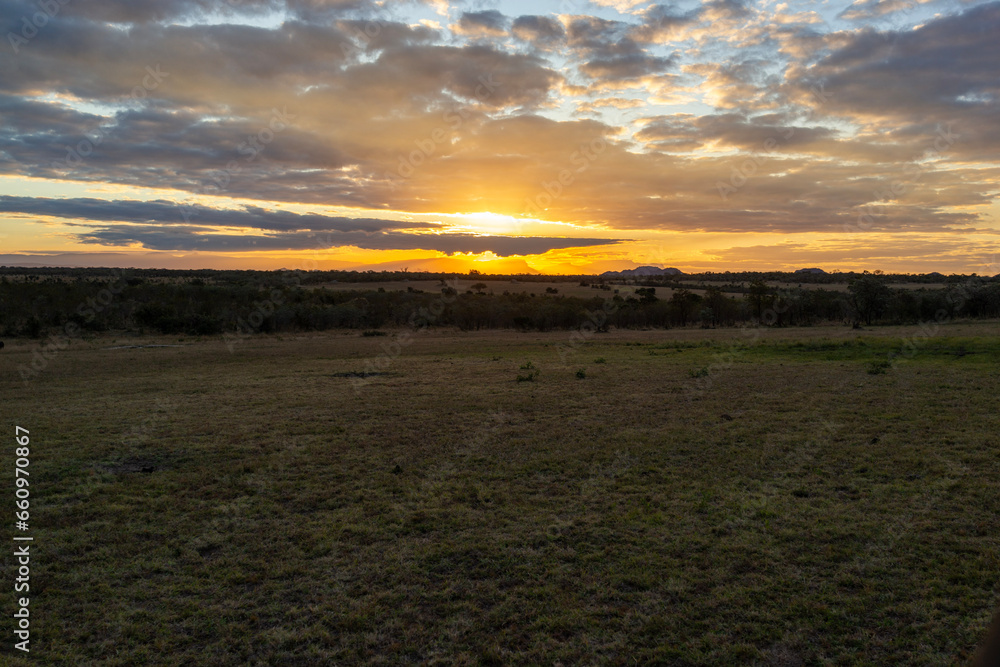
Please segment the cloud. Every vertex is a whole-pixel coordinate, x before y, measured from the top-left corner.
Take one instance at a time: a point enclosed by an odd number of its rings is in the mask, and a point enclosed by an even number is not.
[[[670,58],[650,54],[637,42],[628,35],[630,26],[626,23],[587,16],[563,17],[567,29],[568,45],[583,59],[578,69],[588,78],[603,82],[610,82],[639,79],[644,76],[665,71],[675,64]]]
[[[612,8],[622,13],[630,13],[634,12],[636,7],[640,5],[645,4],[648,0],[591,0],[595,5]]]
[[[230,227],[282,232],[293,231],[309,231],[370,232],[394,229],[440,229],[440,224],[370,218],[354,218],[316,214],[302,214],[286,211],[269,210],[253,206],[231,209],[216,208],[197,204],[184,205],[164,200],[143,201],[135,200],[106,200],[91,198],[77,198],[59,199],[34,197],[0,196],[0,212],[101,222],[113,221],[178,226],[185,222],[203,226]]]
[[[699,14],[700,18],[711,22],[725,20],[739,19],[751,16],[753,12],[743,0],[710,0],[702,5]]]
[[[908,272],[911,266],[922,266],[924,271],[940,270],[949,274],[954,266],[965,266],[982,271],[984,267],[990,274],[995,273],[996,254],[1000,249],[1000,244],[992,243],[973,246],[961,239],[939,235],[917,234],[901,234],[886,236],[826,237],[808,242],[787,241],[779,243],[709,249],[703,253],[726,266],[747,267],[759,266],[763,260],[791,269],[818,265],[830,270],[836,269],[845,271],[866,268],[880,268],[887,271]]]
[[[1000,3],[993,2],[968,9],[959,15],[939,17],[914,30],[879,32],[868,30],[838,36],[835,47],[811,67],[798,70],[789,78],[790,96],[823,116],[844,118],[886,139],[921,143],[925,152],[939,145],[937,152],[969,160],[994,161],[1000,146],[1000,126],[995,121],[1000,89],[995,63],[1000,61],[1000,42],[993,37],[1000,32]],[[952,136],[944,152],[939,138],[942,132]]]
[[[489,252],[501,257],[536,255],[552,250],[617,244],[622,241],[613,239],[485,236],[461,233],[437,234],[411,234],[396,232],[365,233],[361,232],[315,233],[295,232],[267,235],[240,234],[232,235],[207,232],[202,228],[186,226],[166,227],[150,225],[115,225],[77,234],[80,243],[120,246],[140,245],[148,250],[227,252],[324,250],[335,248],[350,247],[372,250],[422,250],[443,252],[448,254],[463,253],[479,254]]]
[[[785,102],[780,93],[780,79],[772,70],[768,61],[761,59],[746,59],[719,63],[699,63],[685,67],[685,72],[703,77],[703,81],[699,87],[704,94],[705,101],[720,109],[749,111],[771,110],[779,107]]]
[[[629,33],[631,37],[637,41],[646,43],[659,42],[665,42],[682,35],[683,31],[697,22],[699,11],[695,11],[680,13],[671,5],[654,4],[647,8],[642,14],[642,23],[630,29]]]
[[[867,20],[885,16],[900,11],[910,11],[922,4],[925,4],[933,0],[856,0],[840,14],[840,18],[853,21]]]
[[[71,227],[95,227],[75,234],[81,243],[117,246],[140,245],[148,250],[234,252],[239,251],[310,250],[349,246],[377,250],[435,250],[451,254],[492,252],[499,256],[542,254],[550,250],[620,243],[615,239],[492,236],[461,233],[444,233],[444,226],[437,223],[305,214],[247,206],[237,209],[224,209],[198,205],[183,205],[170,201],[104,200],[92,198],[57,199],[9,196],[0,196],[0,213],[69,219]]]
[[[530,43],[537,48],[547,49],[564,40],[566,36],[565,28],[560,22],[550,17],[542,16],[525,15],[519,17],[514,20],[511,31],[516,38]]]
[[[440,26],[434,29],[435,22],[431,21],[415,25],[411,25],[390,21],[340,20],[336,25],[359,49],[370,52],[433,42],[440,37]]]
[[[494,10],[489,10],[478,12],[463,12],[458,23],[450,26],[453,33],[475,38],[501,37],[507,34],[509,20],[501,12]]]
[[[136,25],[146,23],[176,21],[182,19],[197,21],[219,16],[231,19],[237,19],[257,16],[264,13],[287,14],[295,18],[315,22],[344,16],[349,13],[377,14],[380,4],[372,0],[240,0],[236,2],[219,2],[215,0],[103,0],[99,2],[70,2],[60,5],[60,13],[72,18],[100,22]],[[5,3],[9,5],[33,6],[24,1]],[[34,7],[32,13],[37,12],[39,7]]]
[[[647,104],[644,100],[631,98],[610,97],[608,98],[600,98],[592,101],[579,104],[576,110],[577,113],[601,113],[599,109],[612,109],[623,110],[643,107]]]
[[[637,139],[659,149],[678,149],[688,151],[711,144],[715,147],[731,147],[746,150],[763,150],[766,144],[771,151],[780,146],[783,151],[793,151],[810,147],[836,136],[837,132],[829,128],[796,126],[776,123],[785,120],[780,114],[751,117],[741,114],[730,113],[695,116],[691,114],[678,114],[645,119],[643,129],[636,133]]]

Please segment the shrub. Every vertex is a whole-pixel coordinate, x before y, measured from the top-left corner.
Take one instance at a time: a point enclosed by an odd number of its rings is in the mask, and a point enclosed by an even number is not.
[[[867,370],[868,374],[876,375],[879,374],[885,374],[892,366],[892,362],[888,360],[876,360],[871,362]]]

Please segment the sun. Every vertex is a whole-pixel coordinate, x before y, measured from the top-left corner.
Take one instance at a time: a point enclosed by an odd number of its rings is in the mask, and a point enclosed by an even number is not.
[[[464,227],[475,233],[495,235],[521,235],[524,231],[524,221],[509,215],[488,212],[481,212],[457,214],[456,226]]]

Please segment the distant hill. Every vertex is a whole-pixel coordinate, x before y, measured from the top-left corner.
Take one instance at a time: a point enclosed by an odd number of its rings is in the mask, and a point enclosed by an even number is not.
[[[601,277],[620,278],[669,275],[674,276],[683,274],[683,272],[675,268],[661,268],[653,266],[642,266],[634,269],[630,269],[619,271],[607,271],[601,274]]]
[[[817,268],[803,268],[795,271],[794,274],[817,274],[826,275],[826,273],[823,269]]]

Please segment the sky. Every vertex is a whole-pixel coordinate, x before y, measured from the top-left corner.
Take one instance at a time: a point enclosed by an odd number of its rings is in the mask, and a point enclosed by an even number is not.
[[[0,0],[0,265],[116,266],[177,268],[328,269],[589,273],[651,265],[694,271],[793,269],[1000,274],[1000,2],[919,0],[789,1],[516,0],[511,2],[426,0]]]

